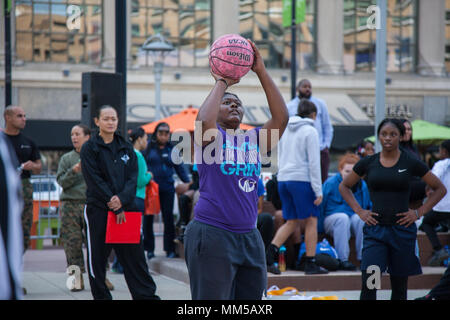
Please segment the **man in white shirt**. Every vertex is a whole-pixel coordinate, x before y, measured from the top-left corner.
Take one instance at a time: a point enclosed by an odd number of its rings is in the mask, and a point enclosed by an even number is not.
[[[296,115],[299,102],[303,97],[314,103],[317,109],[317,116],[314,125],[318,132],[321,154],[321,173],[322,183],[324,183],[328,177],[328,170],[330,161],[329,156],[329,150],[333,137],[333,129],[326,104],[323,100],[312,95],[312,86],[310,81],[306,79],[302,79],[298,84],[296,89],[299,96],[296,97],[287,104],[288,111],[290,117]]]

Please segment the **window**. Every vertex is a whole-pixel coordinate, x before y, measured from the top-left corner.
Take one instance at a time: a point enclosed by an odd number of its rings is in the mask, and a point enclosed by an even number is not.
[[[239,5],[240,33],[243,37],[252,39],[260,50],[267,67],[278,68],[290,68],[291,62],[291,27],[284,28],[282,24],[282,20],[283,0],[239,0]],[[303,70],[310,70],[315,68],[315,16],[316,0],[306,0],[306,4],[305,21],[297,26],[296,38],[298,44],[296,49],[298,69]]]
[[[175,50],[168,54],[165,61],[166,65],[172,66],[195,67],[209,66],[208,58],[211,35],[211,0],[132,0],[132,13],[131,17],[132,33],[132,52],[133,60],[138,62],[141,65],[151,65],[152,61],[146,54],[140,50],[146,39],[151,36],[160,33],[174,46]]]
[[[102,54],[102,0],[15,0],[16,35],[16,50],[19,59],[31,62],[90,63],[99,65]],[[69,29],[68,21],[72,22],[73,28]],[[69,6],[75,6],[74,11],[70,10]]]
[[[445,33],[446,37],[445,54],[445,58],[446,72],[450,74],[450,0],[446,0],[446,20]]]
[[[414,72],[416,64],[416,46],[417,0],[387,0],[387,72]],[[372,5],[376,5],[377,0],[344,0],[344,68],[347,72],[362,71],[375,71],[375,60],[376,30],[368,28],[368,20],[372,13],[367,13],[367,8]]]

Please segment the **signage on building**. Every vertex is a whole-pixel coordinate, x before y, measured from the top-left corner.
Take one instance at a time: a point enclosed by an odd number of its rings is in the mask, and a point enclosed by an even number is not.
[[[391,118],[405,118],[409,119],[412,118],[413,114],[410,106],[409,106],[405,104],[401,104],[395,105],[387,104],[385,110],[385,116]],[[375,105],[373,104],[363,104],[359,107],[366,113],[368,117],[373,119],[375,116]]]

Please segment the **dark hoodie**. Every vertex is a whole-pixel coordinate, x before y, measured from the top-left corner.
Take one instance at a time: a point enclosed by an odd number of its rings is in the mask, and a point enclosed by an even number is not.
[[[87,204],[92,205],[108,210],[107,204],[110,200],[112,196],[117,195],[122,203],[122,209],[115,212],[116,215],[124,211],[134,210],[134,201],[136,193],[138,168],[137,163],[137,158],[132,145],[116,132],[112,143],[106,144],[97,132],[83,146],[80,153],[82,171],[87,187],[86,196],[87,200]]]

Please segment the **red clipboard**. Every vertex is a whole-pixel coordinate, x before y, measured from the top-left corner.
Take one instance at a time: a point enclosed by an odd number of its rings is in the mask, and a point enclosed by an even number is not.
[[[125,212],[125,216],[126,222],[119,224],[116,223],[116,216],[113,212],[109,211],[108,214],[107,221],[106,236],[105,243],[128,244],[133,244],[140,243],[140,239],[142,218],[142,212]]]

